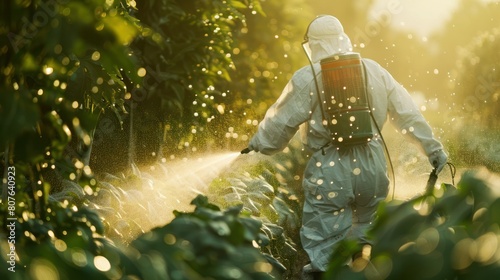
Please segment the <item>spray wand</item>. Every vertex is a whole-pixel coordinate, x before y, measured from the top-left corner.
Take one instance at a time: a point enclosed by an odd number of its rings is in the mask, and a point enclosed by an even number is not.
[[[243,154],[247,154],[251,152],[251,149],[247,147],[247,148],[244,149],[239,153]]]
[[[427,182],[425,194],[430,195],[433,193],[435,185],[437,181],[438,177],[437,167],[437,162],[434,162],[434,167],[435,167],[430,174],[429,178]],[[448,165],[450,169],[452,183],[451,186],[455,186],[455,182],[454,180],[456,173],[456,168],[452,163],[448,162],[445,164]]]
[[[429,195],[432,194],[433,191],[437,180],[438,178],[437,174],[437,170],[435,167],[430,174],[429,178],[427,182],[426,189],[425,193]]]

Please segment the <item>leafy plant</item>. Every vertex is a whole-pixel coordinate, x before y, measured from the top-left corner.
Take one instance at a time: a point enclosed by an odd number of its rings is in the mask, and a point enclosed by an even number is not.
[[[107,154],[110,149],[118,151],[127,150],[127,157],[118,158],[119,163],[125,161],[125,168],[133,162],[150,163],[157,160],[157,155],[168,152],[176,153],[186,148],[185,144],[192,142],[194,138],[203,139],[200,135],[206,133],[205,126],[219,115],[218,105],[225,95],[216,85],[221,80],[225,81],[230,79],[229,72],[234,71],[232,52],[237,43],[233,33],[245,25],[245,16],[241,11],[252,10],[261,14],[260,1],[255,0],[243,1],[215,1],[193,0],[188,2],[177,0],[152,0],[148,1],[137,1],[137,6],[130,10],[130,15],[141,28],[139,34],[129,45],[130,53],[137,58],[143,78],[140,83],[123,78],[128,90],[124,106],[127,112],[121,114],[123,121],[123,128],[128,133],[111,133],[100,130],[97,135],[106,140],[95,146],[98,153],[91,161],[97,170],[114,173],[122,170],[123,164],[117,164],[116,158]],[[113,116],[108,115],[104,119],[111,121]],[[116,169],[112,168],[117,165],[121,165]]]
[[[297,215],[279,195],[275,195],[275,190],[262,176],[252,177],[248,173],[238,178],[228,178],[229,185],[218,189],[218,193],[221,197],[217,200],[226,207],[233,205],[241,205],[246,212],[258,218],[262,223],[261,232],[266,235],[270,242],[263,245],[261,249],[265,253],[270,255],[280,262],[275,264],[284,272],[286,269],[296,257],[296,251],[294,242],[285,234],[285,228],[290,229],[296,229],[299,223]],[[282,197],[284,193],[280,193]]]
[[[273,267],[260,252],[256,247],[269,241],[260,231],[261,222],[241,212],[242,206],[231,207],[223,211],[215,205],[208,202],[208,197],[200,195],[191,202],[196,207],[193,213],[186,213],[176,212],[174,221],[164,226],[153,230],[141,236],[132,242],[130,248],[137,256],[137,261],[140,265],[144,279],[265,279],[272,279]]]
[[[8,167],[15,168],[16,192],[22,193],[16,203],[23,203],[36,218],[44,219],[49,205],[49,194],[63,190],[69,180],[91,189],[96,184],[89,162],[93,131],[96,127],[98,115],[103,109],[117,111],[116,103],[124,93],[120,68],[129,74],[130,79],[138,81],[135,69],[135,64],[126,47],[137,33],[137,28],[127,16],[121,3],[98,0],[72,1],[18,1],[3,3],[0,34],[0,70],[3,74],[0,83],[0,120],[0,157],[0,169],[6,171]],[[5,190],[1,201],[7,200]],[[122,32],[126,25],[128,32]]]
[[[456,188],[443,184],[440,188],[405,202],[394,202],[381,204],[378,217],[371,232],[374,242],[371,252],[371,261],[362,261],[364,264],[352,270],[344,266],[355,253],[362,249],[351,241],[344,241],[335,252],[327,275],[328,279],[494,279],[500,275],[499,257],[500,247],[498,243],[500,220],[500,198],[476,173],[466,172]]]
[[[222,174],[219,179],[214,180],[209,187],[209,197],[218,205],[224,208],[243,204],[243,210],[255,217],[262,222],[261,232],[271,241],[260,248],[262,252],[271,256],[280,263],[274,263],[280,270],[280,276],[284,278],[296,278],[300,273],[305,257],[300,247],[299,231],[301,224],[302,193],[299,180],[306,158],[298,146],[298,142],[293,141],[284,153],[270,157],[266,156],[252,155],[243,156],[233,164],[232,169]],[[254,161],[245,161],[255,157]]]
[[[104,237],[104,225],[96,212],[84,207],[79,208],[67,201],[63,202],[50,201],[47,206],[47,213],[43,219],[36,218],[26,207],[18,209],[19,217],[15,223],[15,261],[9,256],[12,252],[5,240],[6,236],[1,235],[2,243],[1,249],[2,255],[2,260],[14,270],[1,269],[0,276],[4,279],[113,279],[134,271],[135,264],[128,259],[121,250],[116,247],[110,239]],[[7,216],[0,211],[0,220],[6,221]]]

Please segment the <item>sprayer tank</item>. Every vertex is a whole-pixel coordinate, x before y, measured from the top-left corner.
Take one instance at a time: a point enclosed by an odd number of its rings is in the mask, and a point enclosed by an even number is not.
[[[336,55],[324,59],[320,62],[322,71],[323,93],[323,109],[327,118],[328,126],[332,140],[336,145],[353,145],[367,143],[373,136],[369,102],[367,94],[366,79],[361,57],[358,53],[346,53],[348,54]]]

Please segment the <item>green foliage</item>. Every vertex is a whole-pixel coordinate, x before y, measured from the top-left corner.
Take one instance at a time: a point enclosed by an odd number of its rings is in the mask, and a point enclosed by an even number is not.
[[[294,262],[297,254],[294,242],[285,234],[285,229],[297,230],[300,224],[297,214],[290,208],[289,203],[297,202],[289,200],[285,190],[274,189],[262,176],[252,177],[247,173],[239,178],[228,178],[228,185],[223,186],[219,185],[216,190],[222,205],[242,205],[243,209],[263,222],[261,231],[267,238],[270,242],[260,244],[263,252],[272,256],[278,261],[283,263],[274,263],[280,268],[282,273]]]
[[[131,110],[135,110],[133,117],[129,120],[135,128],[134,134],[140,143],[147,143],[146,147],[138,146],[137,155],[141,161],[146,158],[153,152],[157,152],[166,142],[165,151],[176,153],[178,149],[184,149],[184,144],[192,142],[194,137],[198,137],[204,131],[204,127],[219,114],[218,103],[226,96],[217,85],[220,81],[230,81],[230,73],[235,68],[232,57],[232,51],[236,44],[233,32],[245,25],[245,16],[242,11],[251,10],[261,14],[260,1],[202,1],[155,0],[138,2],[137,10],[132,13],[144,27],[141,34],[130,46],[132,52],[140,58],[140,64],[145,70],[145,76],[139,90],[132,90],[130,99],[127,104]],[[160,143],[155,143],[152,139],[161,139]],[[152,134],[160,137],[151,137]],[[194,129],[198,134],[192,133]]]
[[[234,68],[229,71],[230,80],[218,80],[214,87],[223,95],[215,95],[214,101],[217,106],[218,110],[211,121],[203,131],[203,137],[197,137],[193,144],[202,147],[208,146],[202,141],[207,141],[210,146],[219,147],[227,149],[239,149],[248,142],[247,136],[254,133],[258,122],[262,119],[267,109],[277,98],[295,70],[307,63],[307,59],[301,46],[305,29],[313,14],[301,0],[291,0],[286,2],[268,1],[261,1],[263,13],[256,12],[252,9],[242,10],[245,17],[244,26],[234,26],[232,33],[236,43],[230,53],[233,62]]]
[[[450,147],[451,155],[461,164],[470,166],[479,165],[484,165],[491,170],[496,172],[500,170],[498,147],[493,142],[498,136],[496,132],[500,126],[499,118],[500,100],[500,74],[498,67],[500,60],[500,54],[498,50],[500,46],[500,29],[493,28],[474,38],[466,47],[462,48],[453,73],[457,82],[451,85],[454,98],[449,106],[454,110],[448,113],[449,121],[453,128],[450,132],[448,138],[461,139],[466,141],[450,141]]]
[[[15,273],[4,268],[0,273],[2,279],[112,279],[125,274],[125,271],[134,271],[134,264],[128,261],[127,257],[108,239],[103,236],[104,227],[97,213],[84,207],[79,208],[72,204],[51,201],[47,206],[47,213],[43,219],[36,218],[26,207],[18,209],[19,217],[15,224],[15,248],[16,258]],[[11,253],[2,235],[2,260],[12,268],[12,260],[8,254]],[[6,221],[7,216],[1,212],[0,220]],[[8,223],[1,225],[6,228]]]
[[[258,247],[268,243],[268,238],[260,230],[263,223],[241,212],[242,206],[235,206],[222,211],[216,206],[209,203],[207,197],[200,195],[191,202],[196,207],[193,213],[175,212],[176,217],[172,222],[160,228],[156,228],[132,241],[127,248],[118,248],[108,239],[104,237],[105,227],[97,213],[84,207],[78,208],[70,203],[50,202],[45,219],[38,219],[24,209],[18,209],[22,214],[15,227],[17,261],[15,274],[5,269],[1,273],[2,277],[10,279],[31,279],[36,276],[45,279],[114,279],[128,277],[144,279],[273,279],[273,267],[269,262],[278,263],[272,256],[261,253]],[[2,260],[9,262],[9,248],[2,245]],[[1,219],[5,222],[6,216],[2,214]]]
[[[500,61],[500,54],[498,50],[500,46],[500,28],[495,28],[486,32],[475,38],[466,48],[462,49],[456,70],[457,76],[460,83],[454,86],[452,90],[456,90],[456,101],[461,108],[459,115],[457,111],[455,115],[460,121],[464,121],[466,125],[472,124],[490,128],[500,128],[498,111],[500,107],[499,94],[500,96],[500,84],[497,82],[500,78],[500,74],[496,69]]]
[[[458,138],[467,139],[467,141],[462,141],[450,142],[448,149],[455,162],[463,166],[484,166],[494,172],[500,172],[500,157],[499,148],[496,144],[496,139],[499,139],[500,133],[496,130],[490,130],[490,128],[476,125],[468,125],[465,134],[463,130],[457,130],[450,134]]]
[[[498,208],[500,204],[500,197],[476,174],[468,172],[464,174],[456,188],[445,184],[432,192],[404,202],[392,202],[382,204],[378,212],[379,216],[371,232],[374,243],[371,253],[371,261],[356,269],[350,269],[343,266],[360,248],[349,241],[343,242],[334,254],[337,259],[332,261],[327,279],[494,279],[500,275],[498,238],[499,234],[500,218]]]
[[[128,73],[129,78],[138,82],[134,62],[126,46],[137,35],[137,28],[127,16],[121,3],[99,0],[71,1],[3,1],[0,34],[0,120],[0,168],[6,171],[8,167],[15,171],[15,215],[7,211],[7,198],[4,190],[0,212],[2,229],[7,228],[7,217],[16,217],[16,268],[19,273],[11,274],[6,278],[28,279],[36,276],[48,279],[76,279],[103,278],[103,272],[116,276],[124,273],[114,269],[120,261],[120,254],[108,239],[103,238],[104,228],[99,216],[81,205],[87,192],[91,193],[96,182],[88,165],[88,156],[92,142],[92,132],[96,126],[98,115],[103,109],[117,111],[116,105],[125,92],[121,76],[122,72]],[[9,248],[2,246],[3,260]],[[2,274],[11,272],[2,269]],[[113,268],[105,268],[109,263]],[[5,237],[2,233],[2,245]],[[81,183],[84,189],[76,184]]]
[[[126,47],[137,33],[137,27],[125,16],[126,10],[118,3],[111,4],[102,0],[82,1],[18,1],[2,3],[5,9],[1,18],[0,41],[0,70],[2,74],[0,84],[0,120],[0,149],[2,158],[1,167],[16,166],[17,191],[27,194],[23,199],[33,199],[32,203],[26,200],[20,201],[30,205],[38,217],[43,216],[50,191],[60,190],[62,180],[69,180],[90,187],[95,185],[88,162],[88,156],[92,142],[92,132],[97,124],[97,116],[103,109],[118,110],[115,105],[124,93],[121,71],[127,72],[130,79],[139,81],[135,68],[135,64]]]
[[[243,159],[246,157],[256,157],[257,155],[242,156],[241,166],[236,162],[231,170],[212,182],[209,189],[210,197],[218,206],[229,207],[242,204],[243,210],[250,214],[262,222],[261,233],[265,235],[269,241],[260,245],[260,250],[265,254],[273,257],[273,264],[279,272],[281,278],[285,279],[298,277],[300,273],[306,257],[300,249],[299,231],[301,224],[302,192],[298,178],[302,172],[305,161],[305,157],[297,146],[299,142],[293,141],[285,153],[271,157],[261,158],[253,165]]]
[[[160,110],[167,116],[186,114],[190,116],[199,109],[204,110],[199,106],[193,106],[193,101],[205,95],[207,90],[217,79],[228,79],[227,71],[231,66],[232,62],[229,54],[233,45],[232,30],[236,24],[240,24],[243,19],[239,9],[248,8],[239,1],[191,1],[160,0],[140,3],[134,15],[145,27],[142,36],[135,41],[131,46],[135,53],[140,54],[142,65],[147,70],[148,88],[148,93],[156,102],[160,101]],[[258,7],[258,2],[250,1]]]
[[[131,243],[131,247],[141,255],[136,258],[141,267],[144,279],[271,279],[272,267],[254,246],[268,242],[266,237],[260,233],[261,222],[241,213],[242,206],[231,207],[226,210],[222,211],[216,206],[208,202],[207,197],[200,195],[191,202],[196,207],[193,213],[184,213],[176,212],[176,218],[166,226],[154,229],[135,240]]]

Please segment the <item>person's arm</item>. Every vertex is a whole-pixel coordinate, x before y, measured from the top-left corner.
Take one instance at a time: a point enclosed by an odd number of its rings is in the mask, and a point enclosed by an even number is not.
[[[269,108],[262,122],[259,124],[257,133],[252,138],[249,143],[248,150],[252,150],[268,155],[276,153],[283,150],[297,131],[300,125],[309,119],[311,108],[311,97],[306,88],[308,84],[303,77],[296,77],[289,81],[278,100]]]
[[[442,170],[447,161],[447,156],[443,149],[443,145],[434,136],[431,128],[409,94],[406,89],[402,86],[384,69],[384,80],[388,94],[388,113],[390,121],[401,131],[406,131],[404,135],[414,141],[422,150],[428,158],[432,166],[436,168],[438,173]]]

